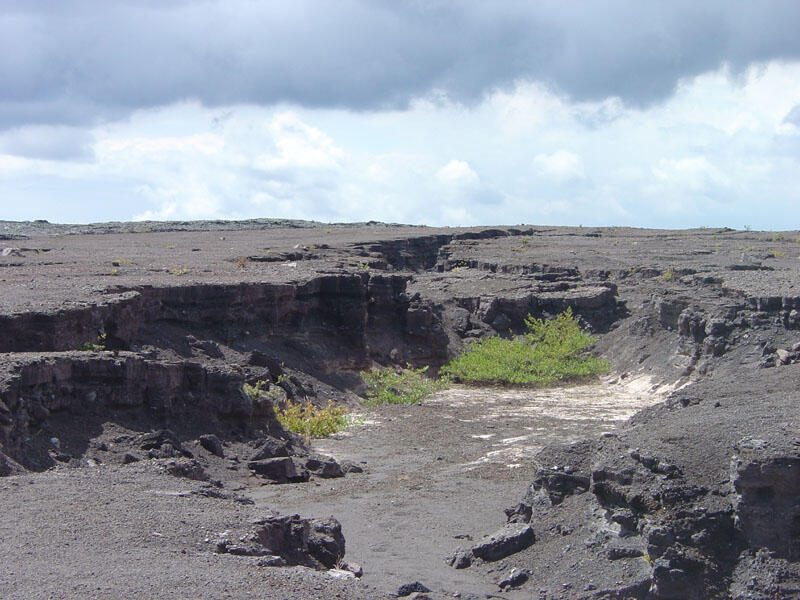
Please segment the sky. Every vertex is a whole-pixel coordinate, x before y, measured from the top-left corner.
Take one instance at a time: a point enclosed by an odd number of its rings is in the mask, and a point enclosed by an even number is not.
[[[722,227],[786,230],[800,227],[800,2],[789,0],[622,1],[519,0],[0,0],[0,219],[77,223],[98,221],[220,219],[267,217],[346,222],[371,220],[445,226],[516,224],[666,227]]]

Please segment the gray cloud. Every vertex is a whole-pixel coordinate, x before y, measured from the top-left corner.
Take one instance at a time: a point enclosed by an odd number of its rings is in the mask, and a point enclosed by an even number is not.
[[[652,2],[624,1],[581,3],[558,0],[485,2],[396,0],[285,1],[209,0],[203,2],[110,0],[101,4],[84,0],[5,0],[0,23],[0,129],[27,123],[85,124],[184,99],[196,99],[210,106],[238,103],[270,104],[288,102],[311,107],[344,107],[358,111],[406,106],[411,99],[438,89],[465,103],[477,101],[488,91],[524,79],[544,81],[577,101],[619,96],[629,105],[646,106],[670,96],[679,80],[728,63],[736,73],[755,61],[800,58],[800,3],[790,0],[767,0],[751,3],[724,0]]]
[[[59,125],[31,125],[12,129],[0,133],[0,154],[5,153],[30,158],[37,158],[53,160],[88,160],[95,157],[92,149],[93,137],[89,132],[82,128]]]

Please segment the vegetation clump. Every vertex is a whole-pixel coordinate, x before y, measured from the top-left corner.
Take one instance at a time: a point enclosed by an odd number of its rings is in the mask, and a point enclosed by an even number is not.
[[[95,342],[88,341],[80,344],[77,348],[77,350],[82,351],[93,351],[97,352],[106,350],[107,333],[100,333],[97,337]]]
[[[301,435],[308,439],[315,438],[327,437],[346,428],[351,422],[346,409],[340,406],[336,406],[330,399],[326,408],[317,408],[308,400],[304,403],[287,400],[284,406],[277,409],[276,414],[279,421],[284,428]]]
[[[279,385],[275,385],[267,380],[259,380],[252,384],[245,383],[243,387],[244,393],[253,400],[256,400],[262,396],[265,396],[272,400],[278,399],[284,396],[285,392]]]
[[[509,339],[496,337],[486,338],[471,343],[466,352],[443,367],[440,373],[445,377],[464,383],[481,384],[495,384],[544,385],[586,377],[607,371],[611,367],[607,361],[588,354],[587,349],[597,340],[581,328],[570,308],[553,319],[546,321],[529,316],[524,320],[529,333]]]
[[[372,405],[385,404],[413,404],[417,403],[430,394],[446,387],[448,381],[431,379],[425,375],[428,367],[414,369],[408,364],[406,369],[399,372],[389,367],[362,371],[360,374],[368,386],[366,404]]]

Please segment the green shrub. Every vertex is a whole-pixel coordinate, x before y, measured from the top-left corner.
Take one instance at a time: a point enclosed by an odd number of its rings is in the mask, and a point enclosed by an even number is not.
[[[344,407],[336,406],[329,400],[327,407],[322,409],[315,407],[309,400],[304,404],[286,400],[285,406],[276,410],[277,418],[284,428],[302,435],[307,439],[325,437],[342,430],[348,426],[351,422]]]
[[[106,343],[107,337],[106,333],[102,333],[97,336],[96,342],[84,342],[80,344],[77,348],[77,350],[82,351],[95,351],[97,352],[106,350]]]
[[[245,383],[242,390],[254,401],[263,396],[265,396],[273,401],[281,398],[285,396],[285,392],[282,387],[267,380],[257,380],[253,385]],[[281,380],[280,376],[278,382],[279,384]]]
[[[588,354],[586,350],[595,342],[595,338],[581,329],[570,308],[552,320],[545,321],[529,316],[524,320],[529,333],[510,339],[495,337],[481,339],[470,344],[465,353],[455,358],[442,368],[441,375],[465,383],[546,385],[556,382],[581,378],[607,371],[611,367],[607,361]]]
[[[371,405],[384,404],[412,404],[417,403],[427,396],[436,391],[444,388],[447,384],[446,380],[435,380],[425,376],[428,366],[416,369],[407,364],[407,369],[401,372],[397,372],[392,368],[381,368],[359,373],[368,386],[366,403]]]

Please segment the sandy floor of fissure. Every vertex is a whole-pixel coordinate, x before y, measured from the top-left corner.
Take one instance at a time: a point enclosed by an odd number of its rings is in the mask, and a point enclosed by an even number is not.
[[[392,589],[403,583],[419,580],[436,592],[481,594],[500,592],[491,579],[502,579],[502,560],[487,580],[475,570],[454,570],[445,563],[445,556],[502,526],[506,520],[501,508],[519,503],[532,478],[537,450],[550,443],[576,441],[608,432],[642,408],[662,400],[668,389],[654,387],[647,378],[620,382],[600,381],[583,385],[543,389],[472,388],[459,386],[438,393],[418,405],[374,407],[362,413],[362,423],[335,437],[313,442],[315,450],[346,461],[363,462],[366,473],[294,486],[268,486],[250,491],[258,503],[284,513],[298,513],[308,516],[336,516],[342,523],[347,543],[347,558],[363,565],[365,582]],[[504,598],[524,597],[513,592],[503,592]]]

